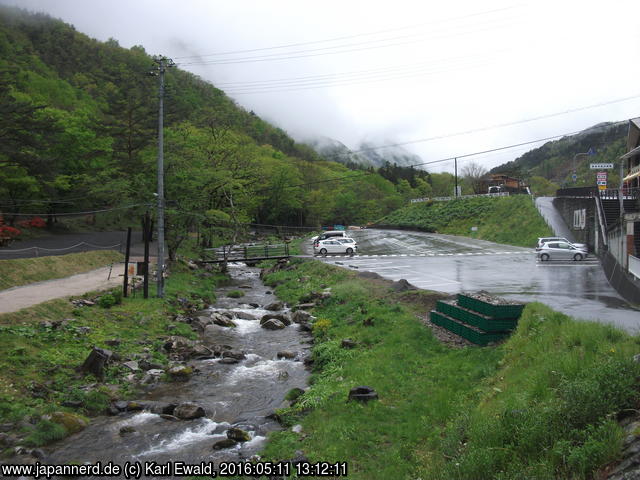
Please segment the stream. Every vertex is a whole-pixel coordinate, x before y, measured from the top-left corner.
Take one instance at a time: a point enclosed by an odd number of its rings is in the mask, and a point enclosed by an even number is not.
[[[263,447],[268,432],[282,428],[276,422],[266,417],[285,404],[284,397],[293,387],[306,388],[308,376],[303,361],[310,351],[310,334],[301,331],[296,323],[278,331],[261,328],[259,319],[269,312],[263,307],[278,300],[261,282],[259,276],[260,270],[240,264],[230,264],[229,269],[232,279],[231,285],[216,290],[218,301],[208,310],[233,312],[237,327],[233,328],[211,325],[207,326],[202,337],[203,344],[209,348],[224,346],[234,352],[243,352],[247,357],[236,364],[226,364],[219,358],[189,361],[195,372],[187,382],[162,382],[142,400],[165,404],[194,403],[204,408],[206,416],[192,420],[176,420],[148,411],[144,411],[94,419],[86,429],[58,443],[43,463],[56,464],[112,463],[122,466],[129,462],[164,464],[179,461],[189,464],[235,462],[248,459]],[[227,438],[226,431],[234,426],[250,433],[251,440],[219,451],[212,448],[215,443]],[[295,352],[295,359],[279,359],[276,354],[282,351]],[[231,298],[226,295],[230,290],[241,290],[246,294],[240,298]],[[237,315],[257,318],[254,320],[237,318]],[[163,475],[151,476],[141,478],[168,478]],[[126,478],[122,477],[93,476],[92,478]]]

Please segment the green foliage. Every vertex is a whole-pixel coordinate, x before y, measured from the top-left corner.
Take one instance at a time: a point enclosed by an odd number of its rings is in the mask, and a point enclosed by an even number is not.
[[[227,297],[234,298],[240,298],[244,296],[245,294],[243,291],[239,290],[233,290],[228,292],[227,293]]]
[[[42,446],[64,438],[68,435],[66,429],[61,425],[53,421],[42,419],[33,428],[33,429],[25,439],[25,444],[33,446]]]
[[[508,174],[529,182],[534,193],[539,196],[548,195],[552,192],[551,186],[595,186],[595,171],[589,168],[589,163],[616,163],[621,155],[626,152],[626,145],[628,126],[625,122],[600,125],[596,128],[588,129],[579,134],[548,142],[542,146],[527,152],[515,160],[494,168],[490,172]],[[613,185],[617,185],[619,178],[617,171],[610,171],[609,182]],[[584,154],[592,148],[596,151],[596,155],[590,156]],[[573,182],[572,177],[574,166],[577,176],[577,182]],[[548,184],[539,180],[541,178],[548,180]]]
[[[116,304],[116,300],[113,295],[109,294],[104,294],[99,298],[97,304],[101,307],[106,309],[110,308]]]
[[[522,246],[534,246],[538,237],[550,235],[551,231],[528,195],[515,195],[507,197],[492,198],[484,197],[463,198],[442,202],[429,202],[415,203],[396,211],[379,221],[381,225],[412,228],[425,231],[470,236],[491,241]],[[472,232],[470,227],[477,227],[477,231]]]
[[[301,422],[305,435],[295,437],[291,430],[272,434],[264,452],[266,459],[290,458],[299,449],[312,460],[348,460],[350,479],[420,478],[447,479],[496,478],[502,479],[555,478],[587,479],[616,458],[622,448],[622,431],[614,419],[621,410],[636,409],[640,366],[633,361],[640,342],[609,325],[575,321],[540,304],[528,305],[513,336],[500,347],[449,349],[440,344],[410,312],[425,314],[439,296],[424,291],[419,295],[395,294],[383,283],[367,281],[318,262],[296,260],[294,269],[270,274],[266,281],[278,284],[276,291],[285,294],[288,302],[304,301],[309,291],[300,277],[321,276],[323,285],[332,287],[332,296],[313,311],[323,326],[314,330],[313,371],[309,387],[292,406],[277,412],[286,426]],[[346,401],[349,388],[364,384],[376,389],[381,400],[364,404]],[[357,346],[353,350],[340,347],[342,338],[353,338]],[[364,325],[364,319],[373,319],[373,324]]]
[[[157,86],[152,78],[141,74],[153,63],[142,47],[121,48],[115,39],[102,43],[75,31],[72,27],[54,19],[3,5],[0,9],[0,68],[0,130],[7,132],[0,145],[0,198],[10,211],[18,213],[41,212],[59,213],[138,205],[85,219],[93,228],[129,224],[153,202],[156,183],[149,171],[155,171],[157,150]],[[391,212],[416,190],[430,187],[428,173],[388,165],[381,172],[353,171],[341,164],[323,160],[307,146],[295,143],[286,133],[234,104],[221,90],[178,68],[166,72],[166,84],[172,95],[166,99],[165,140],[165,194],[167,201],[165,232],[169,257],[174,261],[178,249],[196,230],[202,246],[208,247],[221,241],[234,244],[246,233],[247,223],[318,226],[329,223],[365,223]]]
[[[610,326],[584,322],[577,322],[540,304],[530,304],[525,310],[516,333],[505,345],[505,355],[500,369],[483,390],[483,397],[465,417],[451,422],[442,443],[447,461],[432,464],[432,473],[438,470],[438,478],[475,478],[485,472],[503,472],[500,478],[518,478],[535,476],[537,472],[544,472],[544,478],[590,478],[596,470],[617,457],[622,445],[622,430],[613,419],[616,413],[629,408],[637,408],[638,377],[640,367],[632,358],[638,347],[636,340]]]

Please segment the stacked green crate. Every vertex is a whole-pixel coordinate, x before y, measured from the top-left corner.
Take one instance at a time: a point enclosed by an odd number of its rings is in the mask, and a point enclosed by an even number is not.
[[[512,330],[516,328],[518,319],[524,307],[520,304],[502,304],[486,302],[467,295],[459,294],[457,302],[451,301],[438,301],[435,311],[431,312],[430,317],[432,322],[478,345],[483,345],[500,340],[509,335]]]

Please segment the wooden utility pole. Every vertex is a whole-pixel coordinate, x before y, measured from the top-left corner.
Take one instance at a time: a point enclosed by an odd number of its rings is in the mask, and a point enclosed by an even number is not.
[[[151,221],[150,217],[149,212],[146,212],[143,222],[144,246],[144,262],[143,285],[143,295],[145,299],[148,298],[149,269],[149,246],[151,235]]]
[[[125,254],[125,261],[124,265],[125,267],[124,271],[123,290],[123,297],[128,297],[128,270],[130,255],[131,231],[131,227],[128,227],[127,232],[127,238]]]

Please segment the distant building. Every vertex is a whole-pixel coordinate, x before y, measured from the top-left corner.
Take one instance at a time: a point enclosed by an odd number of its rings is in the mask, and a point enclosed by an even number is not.
[[[501,192],[518,193],[528,193],[527,185],[521,180],[517,178],[511,177],[505,174],[490,174],[487,182],[488,184],[488,191],[491,193]]]
[[[623,180],[625,190],[640,188],[640,117],[629,120],[629,128],[627,142],[627,153],[622,156],[623,164],[623,170],[624,176]]]

